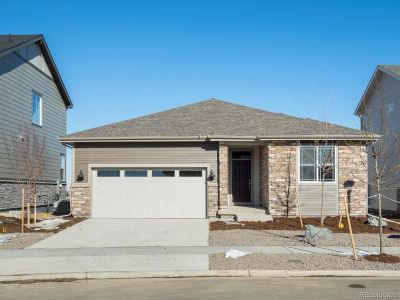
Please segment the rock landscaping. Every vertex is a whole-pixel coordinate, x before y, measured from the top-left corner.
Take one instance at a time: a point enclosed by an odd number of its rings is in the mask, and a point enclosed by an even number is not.
[[[33,233],[21,233],[3,234],[0,236],[11,239],[9,241],[4,243],[0,243],[0,250],[9,250],[22,249],[30,246],[41,240],[42,240],[54,234],[55,233],[47,232],[37,232]]]
[[[13,217],[4,216],[0,216],[0,250],[5,250],[20,249],[25,248],[56,233],[76,224],[84,220],[83,218],[74,218],[69,216],[62,218],[56,218],[59,219],[64,223],[54,222],[57,226],[46,229],[47,226],[43,226],[46,221],[50,222],[55,218],[50,218],[43,222],[42,223],[42,227],[34,228],[33,225],[33,220],[29,229],[26,225],[24,228],[24,233],[21,233],[21,220],[17,218]],[[39,225],[41,220],[37,220],[37,224]]]
[[[234,229],[232,230],[224,230],[210,231],[209,236],[209,245],[212,246],[303,246],[310,245],[305,242],[305,230],[264,230]],[[351,246],[350,237],[348,233],[334,233],[332,238],[316,239],[312,245],[317,246]],[[364,246],[379,247],[379,234],[363,233],[354,234],[355,242],[358,247]],[[389,247],[400,247],[400,235],[392,234],[384,234],[384,246]]]
[[[348,256],[323,254],[265,254],[251,254],[235,259],[226,259],[223,253],[218,254],[213,254],[209,256],[209,266],[210,270],[296,270],[302,270],[306,271],[319,270],[400,270],[400,263],[388,263],[376,261],[370,261],[364,257],[357,261],[354,260]]]
[[[228,223],[221,221],[210,222],[210,231],[223,230],[245,229],[254,230],[305,230],[301,227],[300,218],[287,218],[281,217],[279,218],[274,218],[273,221],[261,222],[248,222]],[[379,228],[368,224],[368,217],[357,217],[359,218],[352,217],[351,220],[353,233],[379,233]],[[348,226],[345,216],[341,222],[345,225],[342,229],[338,227],[339,221],[339,217],[326,217],[324,223],[324,227],[336,233],[348,233]],[[388,225],[383,229],[384,233],[400,233],[400,224],[388,223]],[[303,218],[303,225],[310,224],[316,226],[320,226],[320,218]]]

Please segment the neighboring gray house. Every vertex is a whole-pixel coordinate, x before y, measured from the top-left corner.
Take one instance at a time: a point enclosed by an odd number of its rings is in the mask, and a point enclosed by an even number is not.
[[[15,182],[16,177],[10,162],[10,149],[13,145],[17,136],[23,138],[22,129],[34,130],[38,136],[46,135],[46,159],[44,175],[41,179],[40,191],[45,194],[56,190],[57,181],[65,185],[65,173],[66,155],[65,146],[59,142],[59,137],[66,135],[66,110],[73,106],[43,36],[39,35],[0,35],[0,209],[6,209],[20,207],[20,193]]]
[[[400,65],[378,65],[355,111],[355,115],[360,116],[361,123],[360,126],[376,133],[381,134],[381,107],[383,107],[383,114],[386,121],[389,134],[397,135],[397,145],[399,148],[400,138]],[[388,213],[393,212],[400,212],[400,205],[394,201],[400,201],[400,173],[397,177],[392,179],[390,184],[384,186],[382,205],[383,210]],[[372,171],[370,168],[369,183],[369,195],[370,197],[376,194]],[[395,153],[386,164],[391,165],[399,164],[400,160],[399,156],[400,152]],[[377,199],[372,197],[369,201],[369,207],[372,211],[377,209]],[[372,164],[372,158],[370,158],[370,167]],[[393,140],[390,136],[388,141]]]
[[[298,190],[303,215],[319,216],[321,204],[321,177],[319,160],[323,153],[333,153],[326,167],[330,171],[325,180],[325,215],[339,215],[346,192],[344,182],[351,180],[355,181],[350,206],[352,215],[365,216],[367,212],[367,174],[360,165],[360,155],[366,154],[361,131],[328,123],[328,137],[325,130],[326,123],[314,120],[298,118],[218,100],[212,99],[161,112],[68,135],[62,138],[61,142],[73,146],[71,198],[74,215],[96,218],[205,218],[220,215],[237,206],[263,206],[270,215],[285,215],[286,209],[279,199],[284,198],[288,188],[293,194]],[[329,140],[328,145],[315,145],[315,140]],[[351,150],[343,140],[352,140],[356,145]],[[293,206],[290,210],[291,216],[297,212]]]

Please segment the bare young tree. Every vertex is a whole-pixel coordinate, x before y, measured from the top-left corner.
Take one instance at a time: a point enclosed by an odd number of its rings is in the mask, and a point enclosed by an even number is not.
[[[293,157],[292,151],[293,147],[291,145],[289,152],[284,156],[285,166],[285,172],[283,177],[281,181],[277,181],[271,182],[273,192],[280,205],[285,206],[285,212],[287,218],[290,214],[290,211],[298,205],[297,197],[298,195],[296,185],[296,181],[294,177],[296,176],[292,169]]]
[[[365,171],[368,172],[373,181],[372,183],[376,190],[376,195],[378,203],[378,209],[380,244],[380,253],[383,253],[383,237],[382,214],[382,192],[393,187],[393,185],[399,181],[400,165],[400,156],[398,138],[394,130],[389,124],[387,114],[387,106],[379,82],[375,79],[375,91],[378,99],[377,103],[368,107],[365,104],[361,109],[362,113],[360,116],[364,142],[366,146],[364,152],[360,154]],[[349,143],[350,149],[355,149],[354,144]]]
[[[46,134],[39,134],[33,126],[22,126],[17,134],[12,134],[6,135],[3,131],[3,139],[6,149],[8,157],[14,176],[15,181],[27,190],[27,203],[29,204],[33,198],[38,192],[38,186],[43,176],[45,169],[45,165],[47,153],[46,148]]]

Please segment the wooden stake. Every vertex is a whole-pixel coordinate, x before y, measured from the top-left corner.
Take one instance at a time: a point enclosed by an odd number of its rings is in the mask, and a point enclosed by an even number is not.
[[[353,254],[355,260],[358,260],[356,251],[354,238],[353,236],[351,222],[348,208],[348,204],[347,197],[351,197],[350,196],[351,191],[349,189],[348,193],[347,191],[348,195],[349,196],[345,197],[345,207],[346,215],[348,223],[349,231],[351,239],[352,244]]]
[[[37,217],[37,195],[35,192],[34,199],[34,226],[36,229]]]
[[[342,224],[343,214],[343,206],[340,210],[340,217],[338,227],[341,228],[340,225]]]
[[[21,233],[24,233],[24,213],[25,215],[24,209],[25,203],[24,199],[25,197],[24,188],[22,188],[21,197]]]
[[[303,228],[303,223],[301,211],[299,198],[298,195],[299,195],[298,191],[298,187],[296,187],[296,197],[297,207],[297,211],[299,215],[301,227]]]
[[[31,214],[30,199],[30,193],[29,193],[27,205],[27,227],[30,228],[31,218]]]

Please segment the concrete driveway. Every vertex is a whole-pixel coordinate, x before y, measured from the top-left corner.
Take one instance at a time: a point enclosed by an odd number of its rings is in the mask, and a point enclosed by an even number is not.
[[[80,248],[103,247],[121,247],[144,246],[208,246],[208,227],[209,223],[207,219],[88,219],[47,238],[29,247],[30,248]]]

